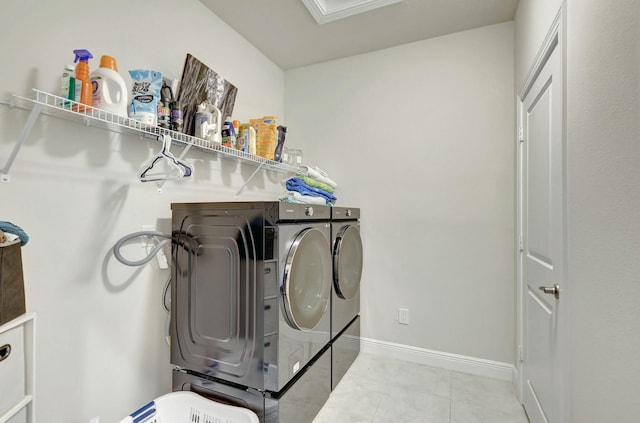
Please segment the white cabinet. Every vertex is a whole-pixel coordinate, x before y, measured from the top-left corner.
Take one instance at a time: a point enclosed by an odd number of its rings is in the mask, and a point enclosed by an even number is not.
[[[0,423],[34,423],[34,392],[35,370],[34,364],[35,352],[35,314],[24,314],[5,324],[0,327]]]

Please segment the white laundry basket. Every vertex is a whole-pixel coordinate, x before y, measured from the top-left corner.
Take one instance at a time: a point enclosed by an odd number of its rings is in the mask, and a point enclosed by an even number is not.
[[[190,423],[194,422],[205,423],[260,423],[257,415],[248,409],[224,404],[210,400],[190,391],[179,391],[170,393],[159,397],[137,410],[119,423]]]

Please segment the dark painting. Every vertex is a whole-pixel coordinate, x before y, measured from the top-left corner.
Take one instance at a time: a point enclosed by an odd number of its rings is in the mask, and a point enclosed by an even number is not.
[[[179,89],[178,100],[183,110],[184,118],[184,132],[190,135],[194,135],[194,119],[197,107],[201,102],[206,102],[215,106],[220,109],[223,122],[226,117],[232,117],[237,92],[237,88],[219,75],[196,58],[190,54],[187,54]]]

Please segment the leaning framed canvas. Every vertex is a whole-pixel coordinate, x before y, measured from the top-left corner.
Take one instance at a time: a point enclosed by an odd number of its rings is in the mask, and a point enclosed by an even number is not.
[[[223,78],[191,54],[187,54],[179,88],[177,99],[183,111],[184,127],[184,133],[190,135],[194,135],[194,119],[198,104],[206,102],[220,109],[223,121],[226,117],[232,117],[237,92],[237,88],[232,84]]]

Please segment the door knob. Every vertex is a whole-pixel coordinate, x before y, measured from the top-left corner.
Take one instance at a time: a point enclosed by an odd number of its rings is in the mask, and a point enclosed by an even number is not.
[[[543,293],[548,294],[553,294],[556,299],[559,299],[560,292],[560,288],[558,284],[556,284],[552,287],[550,287],[540,286],[539,288]]]

